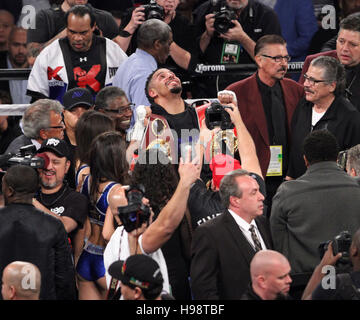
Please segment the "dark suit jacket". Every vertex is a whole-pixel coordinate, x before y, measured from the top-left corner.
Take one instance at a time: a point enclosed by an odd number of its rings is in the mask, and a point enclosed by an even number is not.
[[[213,219],[201,225],[195,230],[192,241],[191,281],[192,291],[195,299],[219,300],[234,299],[240,299],[243,293],[245,292],[250,281],[250,263],[256,252],[245,237],[234,219],[227,210],[224,213]],[[255,220],[259,230],[267,248],[271,250],[272,244],[269,224],[266,216],[260,216]]]
[[[311,62],[311,61],[320,56],[329,56],[338,59],[336,50],[332,50],[332,51],[321,52],[319,53],[307,56],[304,62],[301,74],[299,81],[300,84],[303,84],[305,80],[304,77],[304,75],[307,71]]]
[[[230,90],[236,93],[240,113],[245,124],[254,141],[263,176],[265,177],[268,169],[270,158],[269,138],[268,133],[266,117],[262,102],[262,98],[258,86],[255,74],[245,79],[232,84],[225,89]],[[288,132],[290,132],[290,128],[292,116],[297,104],[303,95],[303,87],[291,79],[284,78],[280,82],[282,89],[287,118],[288,128]]]

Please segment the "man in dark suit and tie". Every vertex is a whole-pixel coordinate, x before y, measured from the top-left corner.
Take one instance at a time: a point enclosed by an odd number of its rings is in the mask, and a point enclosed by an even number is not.
[[[257,251],[272,248],[272,243],[268,221],[265,216],[262,216],[264,196],[260,193],[258,183],[244,170],[235,170],[223,177],[220,186],[220,196],[226,210],[219,216],[199,226],[194,233],[192,243],[191,281],[193,294],[195,299],[223,300],[228,299],[239,299],[246,290],[250,280],[250,262]]]

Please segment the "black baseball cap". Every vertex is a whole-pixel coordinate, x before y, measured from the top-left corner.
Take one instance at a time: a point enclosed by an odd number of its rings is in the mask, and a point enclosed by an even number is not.
[[[124,261],[118,260],[111,264],[108,270],[109,274],[114,278],[120,280],[124,285],[136,286],[148,290],[161,286],[163,286],[163,278],[158,264],[155,260],[150,257],[146,255],[141,254],[137,254],[129,257]]]
[[[59,157],[66,157],[69,161],[70,157],[70,151],[67,143],[63,140],[62,140],[55,138],[50,138],[45,140],[44,140],[39,150],[37,150],[37,153],[42,153],[48,151],[52,152]]]
[[[77,87],[66,92],[63,97],[63,105],[65,109],[66,110],[70,110],[75,107],[78,106],[82,106],[88,108],[92,107],[94,103],[93,97],[89,90],[85,88],[81,88]]]

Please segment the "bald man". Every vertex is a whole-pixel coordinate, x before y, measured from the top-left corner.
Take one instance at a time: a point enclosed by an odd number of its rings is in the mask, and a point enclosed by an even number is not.
[[[3,272],[2,279],[2,295],[4,300],[39,300],[40,291],[41,283],[41,275],[38,267],[31,263],[19,261],[15,261],[6,266]]]
[[[277,251],[269,250],[261,250],[256,253],[252,260],[250,265],[251,283],[242,298],[242,300],[286,300],[290,298],[288,294],[292,280],[290,276],[291,267],[286,257]]]

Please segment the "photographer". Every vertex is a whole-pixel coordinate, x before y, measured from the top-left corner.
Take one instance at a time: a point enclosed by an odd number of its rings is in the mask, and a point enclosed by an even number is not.
[[[136,224],[129,225],[129,221],[122,219],[121,221],[123,225],[117,228],[113,234],[104,252],[104,262],[106,270],[111,263],[116,260],[124,260],[130,255],[137,253],[148,254],[159,263],[164,277],[166,280],[167,271],[165,259],[160,248],[169,240],[180,223],[183,218],[186,208],[187,201],[192,183],[198,178],[200,172],[198,163],[196,164],[197,158],[190,162],[190,150],[185,161],[180,161],[178,172],[180,176],[179,182],[173,195],[159,213],[154,222],[152,222],[152,216],[145,221],[139,217]],[[112,207],[111,212],[118,224],[120,223],[119,211],[124,205]],[[107,275],[107,284],[109,285],[110,278]],[[105,223],[104,228],[109,228],[109,224]],[[142,200],[147,204],[147,199]],[[139,226],[139,221],[144,223]],[[129,192],[127,196],[129,202]],[[170,293],[165,286],[165,290]],[[127,233],[126,229],[131,231]]]
[[[324,276],[323,269],[326,266],[334,266],[338,260],[342,258],[342,253],[339,253],[334,256],[333,252],[334,240],[330,243],[319,265],[315,269],[304,291],[302,298],[304,300],[360,300],[360,229],[358,229],[354,235],[352,241],[348,254],[352,264],[352,272],[349,273],[337,274],[336,279],[335,288],[324,289],[322,285]]]
[[[136,45],[137,31],[140,25],[146,20],[154,18],[162,20],[171,27],[173,35],[173,41],[170,47],[170,52],[171,58],[167,59],[166,64],[175,67],[179,67],[185,70],[188,69],[194,50],[194,46],[195,40],[193,27],[188,19],[181,15],[177,14],[176,9],[179,3],[179,0],[152,0],[149,4],[128,10],[122,20],[120,28],[120,41],[122,49],[130,55],[135,51],[137,47]]]
[[[219,0],[215,6],[211,3],[215,1],[207,1],[196,9],[194,13],[194,24],[196,25],[200,48],[206,63],[211,64],[219,64],[230,63],[226,60],[227,56],[235,59],[228,59],[233,63],[237,63],[246,64],[253,63],[255,42],[262,36],[268,34],[276,34],[281,35],[280,25],[278,19],[274,10],[254,0]],[[208,87],[207,92],[207,97],[215,97],[217,91],[222,90],[229,84],[239,80],[239,76],[232,76],[226,75],[226,79],[223,77],[219,78],[218,88],[215,87],[215,77],[209,77],[206,82]]]
[[[211,162],[210,167],[212,171],[211,190],[207,190],[205,183],[199,178],[192,187],[188,203],[189,208],[191,215],[192,225],[193,229],[197,228],[200,224],[222,213],[224,209],[218,192],[221,180],[230,171],[241,168],[249,171],[258,183],[262,194],[266,195],[265,186],[256,152],[255,146],[250,134],[247,130],[236,104],[237,104],[235,95],[230,91],[222,91],[217,94],[219,99],[222,104],[231,107],[225,109],[236,129],[238,144],[238,150],[241,161],[241,167],[238,160],[229,155],[219,154],[214,157]],[[199,143],[197,145],[197,152],[201,160],[205,152],[205,147],[213,137],[218,129],[210,131],[204,122],[200,131]],[[263,211],[266,212],[266,206]]]

